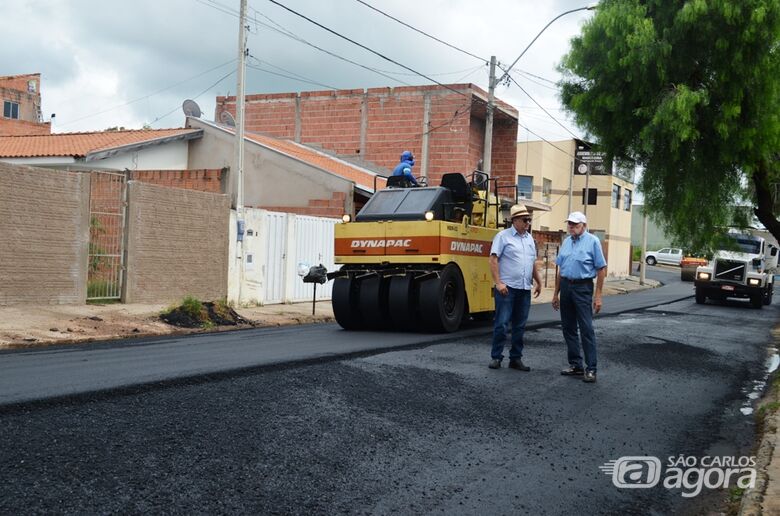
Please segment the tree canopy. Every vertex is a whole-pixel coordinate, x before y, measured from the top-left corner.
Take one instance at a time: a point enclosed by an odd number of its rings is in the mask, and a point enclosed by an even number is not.
[[[640,185],[647,208],[675,237],[698,248],[706,248],[714,234],[733,220],[735,204],[742,198],[752,203],[756,217],[780,242],[780,228],[774,194],[780,178],[780,0],[601,0],[594,16],[585,24],[559,67],[563,73],[561,96],[564,106],[573,113],[576,121],[613,159],[630,161],[645,169]]]

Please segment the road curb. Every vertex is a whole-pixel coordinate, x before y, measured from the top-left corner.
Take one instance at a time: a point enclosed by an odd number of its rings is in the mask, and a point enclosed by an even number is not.
[[[775,450],[778,440],[778,429],[780,429],[780,410],[770,410],[769,414],[760,421],[761,440],[756,451],[756,482],[754,488],[747,490],[743,495],[738,514],[742,516],[759,516],[765,514],[764,507],[765,495],[773,480],[778,480],[770,478],[769,469],[774,457]],[[769,388],[759,405],[763,406],[780,401],[780,387],[775,380],[780,377],[780,372],[775,371],[767,380]],[[780,325],[772,331],[773,339],[773,345],[780,350]]]

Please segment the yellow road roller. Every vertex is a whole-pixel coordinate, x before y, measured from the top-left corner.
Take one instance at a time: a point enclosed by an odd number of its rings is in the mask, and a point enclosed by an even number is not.
[[[440,187],[406,187],[400,178],[389,178],[387,189],[378,190],[351,221],[347,215],[335,228],[335,264],[342,264],[339,270],[328,275],[334,279],[332,305],[336,321],[346,330],[387,330],[449,332],[456,331],[466,317],[490,318],[494,309],[492,294],[493,283],[488,258],[493,238],[499,230],[500,208],[497,195],[490,192],[491,180],[485,174],[475,173],[469,182],[461,173],[444,174]]]

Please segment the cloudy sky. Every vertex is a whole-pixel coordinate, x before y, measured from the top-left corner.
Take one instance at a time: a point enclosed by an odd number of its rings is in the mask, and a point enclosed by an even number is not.
[[[0,76],[41,72],[44,117],[56,113],[54,132],[101,130],[115,125],[138,129],[147,123],[156,129],[183,125],[182,100],[195,98],[207,119],[213,119],[216,95],[235,94],[239,0],[16,0],[3,6],[3,43],[0,47]],[[408,67],[443,83],[473,82],[487,90],[489,56],[494,55],[507,67],[550,20],[562,12],[588,5],[593,0],[496,0],[484,2],[457,0],[363,0],[368,4],[477,57],[469,56],[426,37],[374,11],[359,0],[277,0],[284,5]],[[246,94],[425,84],[430,81],[343,40],[267,0],[249,0],[249,47]],[[560,140],[582,135],[561,110],[554,84],[560,77],[555,68],[582,24],[593,13],[583,10],[563,17],[546,30],[514,68],[511,74],[530,97],[515,84],[498,86],[497,96],[520,109],[519,140]],[[534,100],[566,127],[568,131],[537,107]]]

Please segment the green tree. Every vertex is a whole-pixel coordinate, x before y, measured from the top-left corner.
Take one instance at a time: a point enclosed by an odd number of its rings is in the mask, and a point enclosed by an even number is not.
[[[696,247],[706,247],[719,228],[733,221],[733,207],[741,198],[750,200],[759,221],[780,241],[775,191],[780,175],[780,0],[602,0],[595,14],[572,41],[570,50],[562,62],[561,99],[581,127],[597,140],[609,157],[641,165],[645,170],[640,184],[648,211],[658,216],[672,234]]]

